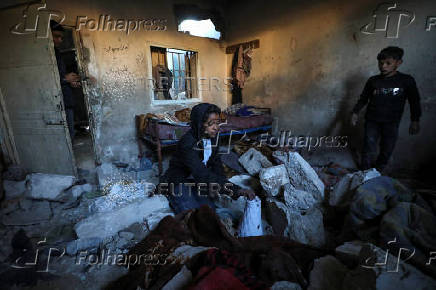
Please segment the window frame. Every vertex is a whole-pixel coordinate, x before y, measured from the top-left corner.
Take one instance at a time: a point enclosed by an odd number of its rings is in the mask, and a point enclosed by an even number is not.
[[[191,77],[195,77],[192,81],[198,82],[199,69],[200,65],[200,50],[195,48],[189,47],[182,45],[176,45],[165,43],[150,41],[146,41],[146,57],[148,61],[147,68],[147,75],[150,76],[147,80],[147,84],[146,89],[148,92],[151,99],[151,106],[169,105],[190,104],[195,103],[199,103],[203,99],[201,90],[197,90],[197,97],[184,100],[154,100],[154,93],[153,86],[149,84],[151,84],[150,78],[152,78],[152,60],[151,47],[156,47],[168,49],[174,49],[179,50],[192,51],[197,53],[197,57],[196,70]]]

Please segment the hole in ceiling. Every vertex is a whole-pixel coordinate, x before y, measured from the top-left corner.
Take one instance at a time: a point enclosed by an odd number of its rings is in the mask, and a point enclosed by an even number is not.
[[[180,23],[178,27],[178,31],[185,32],[189,32],[189,34],[195,36],[211,38],[219,40],[221,36],[221,32],[217,31],[215,28],[215,26],[211,20],[212,19],[202,20],[196,20],[186,19]]]

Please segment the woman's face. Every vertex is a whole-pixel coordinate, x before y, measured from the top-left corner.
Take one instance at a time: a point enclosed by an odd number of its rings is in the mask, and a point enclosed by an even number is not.
[[[219,115],[215,113],[211,113],[209,116],[207,121],[203,124],[205,129],[205,131],[204,132],[207,137],[214,138],[218,134],[219,130],[220,121],[220,117]]]

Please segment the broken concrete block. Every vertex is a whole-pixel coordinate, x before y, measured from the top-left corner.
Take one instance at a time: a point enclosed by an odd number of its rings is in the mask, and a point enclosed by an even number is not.
[[[250,148],[247,152],[240,156],[239,161],[242,165],[247,171],[250,175],[254,176],[258,174],[262,168],[267,168],[272,166],[273,164],[261,153],[255,149],[254,148]]]
[[[250,189],[254,191],[258,188],[260,184],[258,179],[253,177],[250,175],[243,174],[241,175],[237,175],[233,176],[228,180],[232,183],[239,186],[244,189]]]
[[[96,172],[99,184],[102,188],[106,186],[108,184],[114,181],[117,181],[117,179],[119,175],[119,170],[116,166],[111,163],[104,163],[102,164],[96,168]]]
[[[4,180],[19,181],[21,181],[25,179],[26,177],[26,170],[20,166],[18,165],[10,165],[4,173],[3,171],[3,176],[2,174]]]
[[[242,215],[244,211],[247,200],[247,198],[243,196],[238,197],[238,199],[234,200],[229,196],[225,194],[218,194],[215,200],[214,201],[217,206],[228,209],[233,212],[237,213],[238,216],[242,216]]]
[[[285,205],[285,204],[274,198],[267,198],[266,200],[265,207],[266,211],[265,212],[267,219],[272,228],[275,235],[285,236],[286,235],[290,220],[289,209]]]
[[[363,246],[364,246],[363,242],[359,241],[353,241],[349,242],[345,242],[343,245],[338,246],[335,250],[335,256],[344,264],[350,268],[353,268],[358,265],[361,259],[361,251]]]
[[[20,199],[19,202],[19,207],[23,210],[27,211],[31,209],[35,201],[27,199]]]
[[[134,233],[125,231],[122,231],[121,233],[120,231],[118,235],[122,238],[126,239],[127,240],[132,240],[134,237]]]
[[[289,225],[287,231],[285,235],[292,239],[301,243],[318,247],[322,247],[325,243],[325,235],[323,221],[323,216],[321,212],[318,208],[314,207],[309,210],[305,213],[298,211],[289,210]]]
[[[282,163],[281,165],[275,166],[270,167],[261,169],[259,173],[260,182],[263,188],[266,192],[268,196],[273,197],[278,195],[281,191],[282,187],[290,182],[288,176],[286,168]]]
[[[313,207],[314,205],[318,203],[313,196],[313,195],[305,191],[296,189],[293,185],[288,183],[284,185],[284,200],[287,207],[294,210],[307,210]]]
[[[99,246],[102,241],[102,239],[98,237],[93,237],[89,238],[85,238],[74,240],[68,243],[66,247],[66,254],[71,255],[75,255],[80,251],[99,247]]]
[[[330,206],[337,206],[344,205],[351,199],[350,186],[352,181],[353,175],[354,174],[346,174],[338,181],[331,192],[330,191],[329,202]]]
[[[299,210],[292,209],[286,206],[285,204],[274,198],[267,198],[265,206],[266,211],[265,212],[267,218],[273,229],[275,235],[285,236],[302,243],[319,247],[324,245],[325,241],[325,236],[322,213],[315,207],[311,208],[305,213],[303,213]]]
[[[21,181],[17,181],[5,180],[3,182],[3,186],[5,193],[5,200],[8,200],[22,196],[25,192],[26,189],[25,180]]]
[[[38,224],[42,222],[46,221],[50,219],[52,215],[50,205],[48,201],[34,201],[28,209],[29,210],[18,210],[13,212],[8,215],[4,215],[2,221],[4,225],[13,226],[20,226]]]
[[[323,183],[318,176],[314,169],[301,157],[299,153],[295,152],[290,152],[286,153],[281,151],[276,151],[272,154],[276,159],[284,164],[288,172],[290,183],[297,188],[308,192],[312,194],[319,201],[323,201],[324,197],[324,191],[325,187]]]
[[[150,183],[142,182],[121,181],[111,185],[107,185],[107,193],[103,196],[95,199],[90,206],[90,212],[106,212],[130,203],[135,200],[142,199],[148,197],[149,193],[155,189],[155,185]]]
[[[302,290],[301,286],[299,284],[287,281],[277,281],[279,282],[275,282],[271,287],[271,290]]]
[[[27,189],[26,194],[27,197],[33,199],[44,199],[52,201],[58,201],[62,196],[63,191],[73,185],[75,178],[74,176],[59,175],[51,174],[34,173],[27,175],[26,180],[26,185]]]
[[[314,260],[314,265],[312,271],[310,272],[309,285],[308,290],[333,289],[343,289],[342,285],[346,275],[349,270],[339,261],[334,257],[329,255]]]
[[[134,223],[140,223],[145,222],[148,226],[148,230],[152,230],[155,225],[164,217],[168,215],[173,215],[165,196],[159,195],[149,197],[145,197],[120,207],[112,209],[111,211],[99,212],[88,217],[82,220],[75,225],[75,230],[79,238],[99,237],[103,238],[115,235],[120,231]]]
[[[88,184],[82,184],[84,185],[79,185],[73,186],[71,190],[73,197],[77,198],[81,196],[81,194],[85,192],[89,192],[92,191],[92,185]]]

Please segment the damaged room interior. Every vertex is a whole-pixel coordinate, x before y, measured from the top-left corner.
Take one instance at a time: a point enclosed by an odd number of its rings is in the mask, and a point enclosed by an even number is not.
[[[273,289],[345,290],[352,289],[436,289],[436,150],[436,2],[431,0],[410,1],[280,0],[267,1],[191,0],[107,0],[3,0],[0,5],[0,167],[0,289]]]

